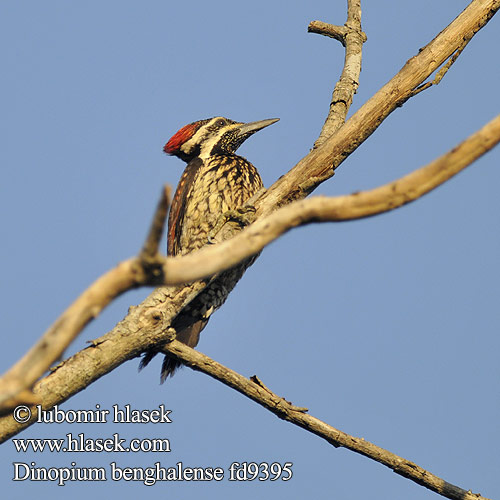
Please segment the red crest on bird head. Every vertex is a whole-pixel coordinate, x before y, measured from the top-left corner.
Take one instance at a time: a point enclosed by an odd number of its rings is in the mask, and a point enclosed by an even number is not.
[[[166,144],[163,149],[165,153],[172,155],[179,151],[182,145],[193,136],[202,124],[199,120],[198,122],[194,122],[184,126],[175,134],[169,140]]]

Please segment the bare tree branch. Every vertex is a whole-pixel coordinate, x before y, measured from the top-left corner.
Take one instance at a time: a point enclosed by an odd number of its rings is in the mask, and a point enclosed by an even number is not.
[[[159,246],[163,233],[166,219],[170,205],[171,193],[171,189],[168,185],[163,188],[162,194],[154,215],[149,232],[147,236],[142,249],[138,257],[143,261],[146,261],[152,259],[156,259],[160,253]]]
[[[346,50],[343,70],[339,80],[336,84],[332,96],[329,112],[319,136],[315,143],[314,148],[318,147],[339,128],[344,124],[349,109],[359,84],[359,76],[361,71],[362,47],[367,38],[361,27],[361,9],[360,0],[349,0],[347,20],[344,26],[336,26],[318,21],[313,21],[309,24],[308,31],[314,33],[322,34],[334,38],[342,43]]]
[[[152,347],[156,345],[160,339],[164,343],[169,341],[175,336],[175,332],[168,328],[170,321],[168,312],[161,308],[155,307],[155,299],[159,301],[161,289],[157,289],[154,299],[150,296],[148,306],[131,307],[127,318],[115,326],[113,330],[102,337],[94,340],[89,347],[75,354],[53,369],[51,373],[36,383],[34,388],[34,392],[43,408],[48,409],[63,402],[124,362],[140,355],[144,350],[145,346]],[[23,429],[36,422],[37,411],[35,405],[31,408],[32,414],[30,421],[23,424],[16,422],[11,414],[0,418],[1,442],[18,433]],[[176,299],[189,301],[194,291],[185,286]],[[172,309],[180,308],[176,303]],[[168,289],[164,293],[168,296]],[[133,330],[130,329],[133,322]]]
[[[413,95],[413,91],[431,75],[461,47],[464,40],[474,36],[490,20],[500,7],[500,0],[473,0],[465,10],[448,26],[414,56],[408,60],[400,71],[372,97],[340,128],[319,147],[314,149],[291,170],[279,179],[255,202],[257,218],[295,200],[305,198],[321,183],[333,176],[335,169],[376,130],[381,123],[396,109],[401,106]]]
[[[307,409],[295,406],[281,397],[275,394],[262,384],[255,376],[248,379],[197,351],[191,349],[178,341],[168,344],[168,353],[173,354],[194,370],[202,371],[215,379],[236,390],[270,411],[280,418],[300,427],[324,439],[335,447],[343,447],[376,461],[390,468],[396,473],[445,497],[456,500],[487,500],[479,494],[476,494],[449,483],[414,463],[363,439],[345,433],[306,413]]]
[[[295,406],[266,387],[254,376],[250,380],[201,353],[190,348],[178,341],[172,340],[173,335],[164,335],[164,341],[168,341],[168,352],[174,355],[189,367],[207,374],[251,399],[281,418],[324,439],[335,447],[343,447],[381,463],[396,473],[445,497],[458,500],[488,500],[483,497],[447,482],[416,464],[368,441],[345,433],[306,413],[307,409]],[[80,352],[67,361],[70,369],[78,369],[72,364],[80,357],[87,356],[95,362],[95,350],[101,350],[112,358],[115,352],[114,346],[106,345],[109,341],[103,339],[102,343],[96,342],[95,345]],[[64,370],[57,370],[47,379],[53,391],[45,389],[47,406],[56,404],[59,395],[54,389],[64,390],[64,384],[61,384]],[[125,336],[118,341],[127,349],[139,354],[140,346],[136,343],[139,335]],[[12,418],[1,425],[12,435],[19,431],[14,427],[15,422]],[[153,326],[157,320],[151,313],[149,325],[141,333],[157,329],[158,325]],[[37,418],[37,408],[32,407],[32,420]],[[55,384],[52,378],[59,379]],[[123,361],[118,360],[117,365]],[[130,340],[132,345],[127,345]]]
[[[444,77],[447,72],[463,51],[467,45],[470,41],[472,37],[466,37],[461,45],[452,55],[444,65],[440,68],[432,82],[427,82],[419,86],[412,91],[411,97],[412,97],[434,85],[438,85]]]
[[[89,322],[96,317],[114,299],[126,291],[144,285],[157,285],[163,283],[163,268],[164,258],[157,253],[169,205],[170,187],[165,187],[155,213],[150,231],[139,256],[123,262],[99,278],[73,302],[73,303],[42,336],[38,341],[0,380],[0,410],[4,411],[23,402],[34,402],[33,395],[28,391],[34,384],[64,352],[69,345]]]
[[[248,257],[259,252],[272,241],[292,228],[313,222],[330,222],[343,221],[369,217],[389,211],[416,200],[445,182],[472,163],[500,142],[500,114],[486,125],[450,151],[427,165],[399,179],[372,190],[336,197],[316,197],[292,203],[267,216],[260,219],[231,239],[212,247],[206,247],[195,253],[181,257],[169,258],[164,265],[168,284],[177,284],[207,277],[231,267]]]

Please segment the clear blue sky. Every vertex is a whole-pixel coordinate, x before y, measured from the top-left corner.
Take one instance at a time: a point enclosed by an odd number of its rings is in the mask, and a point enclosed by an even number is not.
[[[281,121],[253,137],[239,151],[258,167],[268,186],[306,154],[320,130],[343,59],[343,48],[335,41],[307,33],[308,21],[317,19],[342,25],[345,20],[345,1],[233,2],[32,1],[0,4],[2,115],[0,209],[2,229],[0,306],[3,344],[0,367],[3,372],[28,349],[66,306],[96,277],[140,248],[163,182],[177,184],[184,163],[161,153],[164,143],[179,127],[194,120],[219,115],[244,122],[280,116]],[[500,150],[495,150],[430,195],[393,213],[363,221],[298,229],[268,247],[203,333],[199,349],[246,376],[257,374],[270,388],[334,426],[404,456],[449,481],[489,497],[499,497],[499,265],[500,252],[498,190]],[[247,399],[203,375],[186,369],[159,387],[160,359],[138,375],[138,360],[130,361],[63,405],[67,409],[112,408],[113,403],[151,410],[163,404],[172,411],[172,424],[35,425],[18,436],[24,438],[62,438],[69,432],[89,437],[170,438],[171,453],[17,453],[11,441],[0,447],[0,474],[5,498],[123,498],[257,498],[433,498],[437,496],[367,459],[329,444],[279,419]],[[500,112],[498,48],[500,16],[496,16],[472,41],[440,85],[416,97],[395,112],[317,193],[333,195],[374,187],[401,176],[444,153]],[[355,110],[464,8],[467,1],[364,2],[363,27],[368,36]],[[148,467],[152,464],[227,467],[233,462],[293,462],[293,478],[287,482],[161,483],[151,487],[128,482],[68,483],[12,482],[13,462],[33,462],[42,467],[95,466]],[[68,355],[113,327],[148,290],[126,294],[80,335]]]

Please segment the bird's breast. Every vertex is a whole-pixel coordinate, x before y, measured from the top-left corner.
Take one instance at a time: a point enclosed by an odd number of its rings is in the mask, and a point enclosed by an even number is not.
[[[241,206],[263,186],[262,181],[255,167],[245,159],[236,155],[218,155],[205,159],[198,168],[195,175],[191,177],[191,185],[183,187],[182,200],[178,199],[177,202],[182,204],[183,208],[177,216],[178,220],[170,221],[170,224],[181,224],[180,229],[177,233],[179,253],[183,254],[188,253],[207,244],[209,234],[217,223],[221,215],[228,211],[233,210]],[[176,194],[175,199],[180,197]]]

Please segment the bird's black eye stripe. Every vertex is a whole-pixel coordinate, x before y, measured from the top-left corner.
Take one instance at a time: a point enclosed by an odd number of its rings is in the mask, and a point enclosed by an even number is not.
[[[221,129],[228,124],[228,121],[222,118],[220,118],[211,124],[207,129],[210,132],[215,132]]]

